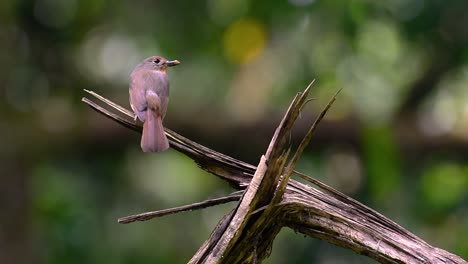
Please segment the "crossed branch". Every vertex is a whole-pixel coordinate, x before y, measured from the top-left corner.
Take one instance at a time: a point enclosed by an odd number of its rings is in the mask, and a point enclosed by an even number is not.
[[[291,148],[288,142],[292,127],[309,99],[307,99],[312,82],[304,91],[297,94],[276,130],[268,148],[257,166],[246,163],[210,149],[188,139],[166,128],[165,131],[172,148],[189,157],[204,170],[226,181],[237,191],[222,197],[173,208],[127,216],[119,219],[119,223],[131,223],[137,221],[143,221],[179,212],[194,210],[229,202],[238,201],[236,207],[221,219],[209,238],[188,263],[258,263],[269,256],[274,238],[282,227],[288,227],[303,234],[320,239],[370,257],[381,263],[467,263],[465,260],[444,250],[434,247],[379,213],[338,191],[294,169],[304,150],[311,140],[315,130],[335,100],[339,91],[333,96],[312,125],[295,152],[290,159]],[[92,91],[84,90],[114,110],[110,111],[85,97],[82,100],[96,111],[130,129],[141,133],[141,126],[136,123],[132,112],[105,98]],[[291,175],[296,175],[308,181],[312,186],[290,179]]]

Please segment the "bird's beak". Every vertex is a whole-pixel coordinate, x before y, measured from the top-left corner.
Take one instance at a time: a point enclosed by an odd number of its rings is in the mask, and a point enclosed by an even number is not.
[[[173,60],[171,61],[166,61],[165,65],[169,66],[169,67],[178,65],[179,64],[181,63],[177,60]]]

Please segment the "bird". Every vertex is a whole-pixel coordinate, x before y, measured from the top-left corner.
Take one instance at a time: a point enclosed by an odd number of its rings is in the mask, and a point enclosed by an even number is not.
[[[130,105],[135,115],[135,122],[138,118],[143,124],[143,128],[141,140],[141,148],[143,152],[161,152],[167,150],[169,146],[168,140],[165,134],[163,124],[163,120],[166,114],[169,98],[169,80],[166,71],[168,67],[176,66],[181,63],[177,60],[168,60],[160,56],[152,56],[145,59],[135,67],[130,76],[129,95]]]

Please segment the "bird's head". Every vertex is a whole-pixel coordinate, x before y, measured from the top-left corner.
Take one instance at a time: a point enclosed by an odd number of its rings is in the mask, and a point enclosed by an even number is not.
[[[165,71],[169,67],[175,66],[181,63],[177,60],[168,60],[163,57],[159,56],[152,56],[150,57],[145,59],[142,64],[145,66],[143,67],[148,67],[154,70]]]

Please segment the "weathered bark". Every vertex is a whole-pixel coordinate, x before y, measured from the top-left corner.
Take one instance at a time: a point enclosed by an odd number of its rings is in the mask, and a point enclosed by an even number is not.
[[[141,214],[120,219],[122,223],[146,220],[171,213],[200,208],[219,203],[240,199],[236,207],[220,221],[209,238],[188,263],[259,263],[270,254],[273,240],[282,227],[289,227],[306,235],[320,239],[370,257],[382,263],[467,263],[463,259],[444,250],[433,247],[413,234],[377,212],[324,184],[293,170],[305,147],[309,142],[317,124],[330,106],[334,98],[312,126],[294,155],[287,163],[290,151],[287,141],[290,130],[303,107],[307,103],[308,88],[303,93],[299,93],[293,101],[281,123],[277,129],[268,149],[257,167],[240,161],[212,150],[189,140],[166,128],[166,133],[173,148],[193,159],[201,168],[225,180],[236,189],[244,191],[243,195],[235,194],[226,197],[166,210]],[[106,116],[133,130],[140,132],[142,128],[133,122],[133,113],[92,92],[88,92],[128,117],[124,118],[105,109],[86,98],[82,100]],[[312,182],[317,188],[289,179],[292,172]]]

